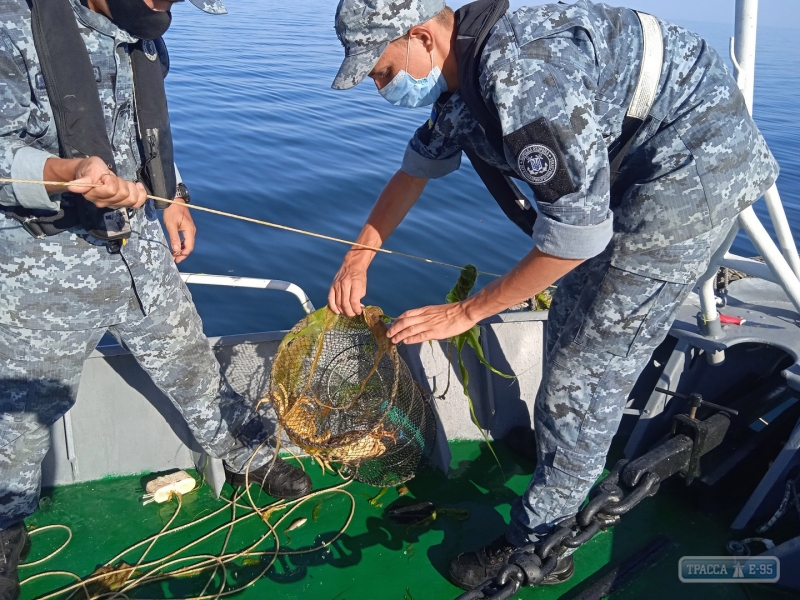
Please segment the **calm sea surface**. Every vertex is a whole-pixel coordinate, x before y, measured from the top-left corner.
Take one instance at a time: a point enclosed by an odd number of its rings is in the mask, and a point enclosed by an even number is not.
[[[346,93],[329,88],[343,55],[333,29],[334,0],[300,0],[296,2],[229,0],[230,15],[212,18],[186,4],[177,6],[168,39],[173,63],[168,85],[178,164],[194,203],[347,239],[354,239],[385,182],[398,169],[408,138],[430,111],[400,109],[387,104],[368,82]],[[422,199],[387,244],[387,248],[460,265],[472,262],[485,271],[503,273],[530,250],[530,241],[506,220],[466,161],[458,173],[430,183]],[[194,254],[181,265],[181,271],[289,280],[301,286],[318,307],[325,305],[328,287],[348,247],[341,245],[197,212],[198,240]],[[755,118],[783,169],[779,186],[796,237],[800,237],[800,119],[796,111],[800,85],[800,47],[792,30],[762,29],[759,36]],[[282,292],[193,286],[193,295],[209,336],[290,328],[304,313],[293,297]],[[412,307],[442,302],[458,275],[455,271],[384,254],[373,263],[367,300],[394,316]],[[727,57],[729,27],[688,21],[680,23],[702,34]],[[734,249],[748,256],[755,252],[744,239]],[[767,215],[762,201],[755,207],[760,215]]]

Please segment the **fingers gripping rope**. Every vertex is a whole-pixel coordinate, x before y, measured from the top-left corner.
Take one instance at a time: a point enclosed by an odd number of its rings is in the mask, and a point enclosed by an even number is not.
[[[177,202],[173,199],[169,199],[148,195],[149,199],[170,204],[180,204],[191,209],[226,217],[303,235],[347,245],[380,253],[402,257],[434,265],[455,269],[461,271],[463,267],[414,255],[361,244],[344,239],[330,236],[267,221],[218,210],[181,202]],[[67,187],[71,185],[82,187],[101,187],[101,184],[91,184],[68,182],[59,182],[0,178],[0,184],[26,184],[45,185]],[[494,277],[502,276],[494,273],[481,271],[477,273]]]

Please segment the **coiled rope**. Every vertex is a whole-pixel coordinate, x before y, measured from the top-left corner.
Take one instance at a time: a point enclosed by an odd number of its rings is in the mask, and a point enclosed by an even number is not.
[[[331,546],[345,533],[355,515],[355,497],[344,488],[352,482],[352,478],[346,478],[342,483],[313,492],[301,498],[290,501],[279,500],[262,507],[257,506],[250,493],[249,486],[233,495],[230,500],[220,497],[224,504],[218,509],[185,525],[170,528],[182,509],[182,497],[176,493],[177,505],[173,514],[159,532],[127,548],[105,563],[103,572],[83,578],[69,571],[56,570],[39,573],[20,581],[25,586],[38,579],[66,576],[76,582],[40,597],[39,600],[48,600],[60,597],[74,598],[77,594],[90,600],[109,600],[130,599],[129,594],[137,588],[176,577],[186,577],[210,571],[207,581],[199,594],[186,600],[217,600],[240,593],[253,585],[271,569],[279,556],[303,555],[320,551]],[[308,501],[323,495],[346,495],[350,505],[344,524],[332,538],[309,548],[298,550],[281,550],[277,528],[299,508]],[[230,507],[231,520],[159,559],[145,561],[159,540],[193,527],[218,515]],[[252,543],[238,552],[229,552],[227,548],[235,526],[257,515],[268,529]],[[256,559],[267,562],[255,577],[233,589],[226,589],[228,578],[228,567],[233,561]],[[227,529],[221,550],[217,555],[205,553],[182,556],[186,551]],[[57,528],[66,530],[69,537],[59,548],[35,562],[20,564],[21,569],[41,564],[53,558],[67,547],[72,537],[71,529],[64,525],[49,525],[32,531],[31,535]],[[90,585],[96,583],[102,587],[114,576],[124,576],[123,580],[115,584],[116,589],[92,593]],[[143,546],[147,546],[133,566],[118,562]],[[270,550],[256,550],[271,537],[276,547]],[[221,570],[219,588],[214,592],[208,592]],[[283,510],[287,512],[273,523],[269,520],[272,515]],[[250,464],[245,474],[249,484]],[[257,454],[265,442],[254,451],[252,457]],[[174,568],[181,563],[191,563],[179,568]],[[237,509],[245,511],[237,517]],[[240,502],[246,496],[248,504]]]

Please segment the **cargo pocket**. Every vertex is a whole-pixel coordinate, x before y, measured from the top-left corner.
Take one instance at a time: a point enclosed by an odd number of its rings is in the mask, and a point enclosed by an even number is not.
[[[675,128],[671,127],[660,132],[641,147],[625,163],[621,174],[612,193],[612,208],[614,215],[615,247],[618,254],[634,254],[647,250],[667,246],[688,240],[708,231],[714,227],[710,205],[694,154],[686,145]]]
[[[0,360],[4,364],[0,368],[0,448],[7,446],[16,440],[26,431],[26,415],[28,411],[31,394],[31,384],[27,375],[27,366],[24,345],[20,343],[12,329],[0,324]]]
[[[629,355],[652,310],[658,303],[659,297],[667,285],[666,282],[642,276],[610,266],[593,301],[584,315],[579,329],[574,341],[578,346],[607,352],[616,356],[625,357]]]
[[[573,451],[559,446],[554,454],[553,463],[553,467],[572,477],[586,482],[591,486],[604,468],[606,457],[604,453],[596,454],[591,456]],[[577,500],[582,500],[585,495],[587,490],[583,489],[575,489]]]

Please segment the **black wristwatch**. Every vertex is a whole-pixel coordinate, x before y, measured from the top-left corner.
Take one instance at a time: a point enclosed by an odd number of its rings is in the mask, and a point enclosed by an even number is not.
[[[186,204],[190,204],[190,194],[186,185],[182,182],[177,184],[176,191],[176,197],[183,199]]]

